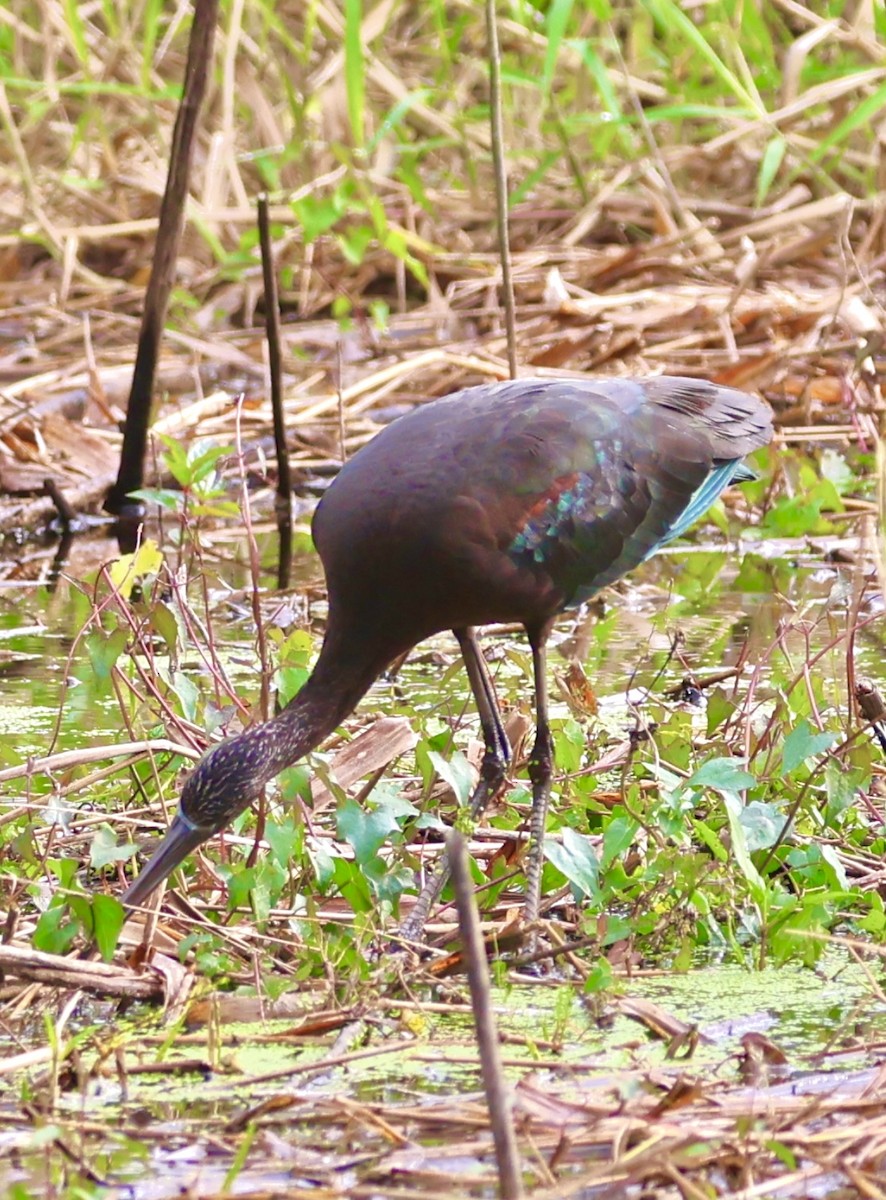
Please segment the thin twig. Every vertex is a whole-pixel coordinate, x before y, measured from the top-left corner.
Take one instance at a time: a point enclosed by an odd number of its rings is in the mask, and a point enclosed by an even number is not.
[[[496,1025],[492,1010],[489,974],[467,860],[465,840],[460,831],[452,830],[447,837],[447,851],[458,911],[460,929],[466,963],[482,1073],[498,1167],[501,1200],[519,1200],[524,1195],[519,1158],[512,1116],[512,1102],[504,1080]]]
[[[265,192],[258,197],[257,211],[263,275],[265,308],[265,319],[273,425],[278,474],[277,487],[278,505],[288,511],[291,505],[291,477],[286,438],[282,391],[281,346],[278,290],[274,266],[270,229],[268,198]]]
[[[197,124],[209,74],[215,30],[218,22],[218,0],[196,0],[188,50],[183,92],[174,127],[166,186],[161,204],[152,268],[146,291],[143,315],[125,425],[118,476],[105,501],[107,511],[119,513],[126,508],[130,493],[142,487],[156,367],[183,226]]]
[[[502,297],[504,309],[509,369],[511,378],[516,378],[518,373],[515,305],[510,253],[508,218],[508,188],[504,149],[501,84],[501,62],[496,17],[495,0],[486,0],[487,45],[490,79],[490,123],[496,195],[496,210],[502,282]]]

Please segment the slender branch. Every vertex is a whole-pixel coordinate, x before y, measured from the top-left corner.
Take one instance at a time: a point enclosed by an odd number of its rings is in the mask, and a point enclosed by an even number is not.
[[[502,1200],[521,1200],[524,1194],[517,1146],[512,1116],[512,1102],[503,1074],[497,1028],[492,1010],[489,974],[468,865],[465,838],[454,829],[447,837],[447,852],[456,898],[463,949],[465,957],[482,1073],[495,1149],[499,1178],[499,1189]]]
[[[183,92],[174,127],[167,180],[160,210],[153,262],[147,290],[127,411],[118,477],[105,500],[106,511],[119,514],[131,506],[128,495],[142,487],[156,367],[184,221],[195,135],[208,77],[218,13],[218,0],[195,0],[193,22],[190,34]]]
[[[286,442],[282,392],[281,347],[278,291],[273,259],[267,193],[262,193],[258,199],[258,221],[264,285],[265,322],[269,361],[269,368],[273,423],[278,475],[277,490],[278,505],[288,512],[291,507],[291,484],[290,467]]]
[[[508,185],[504,149],[501,78],[501,60],[496,19],[495,0],[486,0],[487,48],[490,77],[490,123],[496,195],[496,211],[502,282],[502,297],[504,309],[509,369],[511,378],[516,378],[518,374],[515,307],[509,240],[508,217]]]

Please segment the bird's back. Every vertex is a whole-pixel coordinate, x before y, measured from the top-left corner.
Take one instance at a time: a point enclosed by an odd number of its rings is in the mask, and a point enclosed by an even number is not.
[[[317,508],[313,534],[326,570],[332,606],[360,608],[365,625],[399,624],[405,638],[416,640],[438,629],[498,621],[537,622],[583,600],[630,569],[699,516],[734,477],[740,458],[770,441],[772,429],[768,407],[744,393],[692,379],[660,377],[643,380],[521,380],[470,389],[422,406],[383,430],[343,468]]]

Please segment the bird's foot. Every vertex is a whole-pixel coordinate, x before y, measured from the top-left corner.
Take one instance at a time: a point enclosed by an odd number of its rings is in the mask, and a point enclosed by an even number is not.
[[[563,947],[558,945],[558,939],[549,936],[546,922],[537,920],[526,925],[523,932],[524,942],[521,953],[514,963],[514,967],[520,974],[536,978],[547,977],[556,972],[556,956],[563,952]]]

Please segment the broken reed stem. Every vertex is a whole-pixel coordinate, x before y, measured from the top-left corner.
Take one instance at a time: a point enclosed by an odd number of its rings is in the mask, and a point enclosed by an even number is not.
[[[505,164],[501,85],[501,60],[497,28],[495,0],[486,0],[487,49],[490,83],[490,127],[495,183],[499,254],[502,276],[502,299],[504,308],[508,359],[510,378],[515,379],[518,373],[515,305],[509,241],[507,169]]]
[[[263,275],[266,333],[273,425],[278,475],[277,490],[278,510],[281,506],[287,512],[291,511],[291,480],[286,438],[282,391],[281,341],[278,291],[274,265],[269,213],[268,195],[263,192],[258,198],[257,213]]]
[[[520,1200],[524,1196],[518,1151],[512,1117],[511,1097],[503,1076],[497,1029],[492,1011],[489,972],[477,914],[464,837],[458,830],[452,830],[447,837],[447,852],[454,889],[472,1004],[482,1074],[494,1143],[499,1179],[499,1194],[503,1200]]]
[[[105,500],[105,510],[117,514],[126,511],[129,494],[143,487],[146,454],[157,362],[185,217],[186,205],[197,127],[211,64],[214,36],[218,21],[219,0],[195,0],[182,95],[174,126],[167,179],[160,210],[152,267],[146,290],[142,319],[125,423],[118,475]]]

